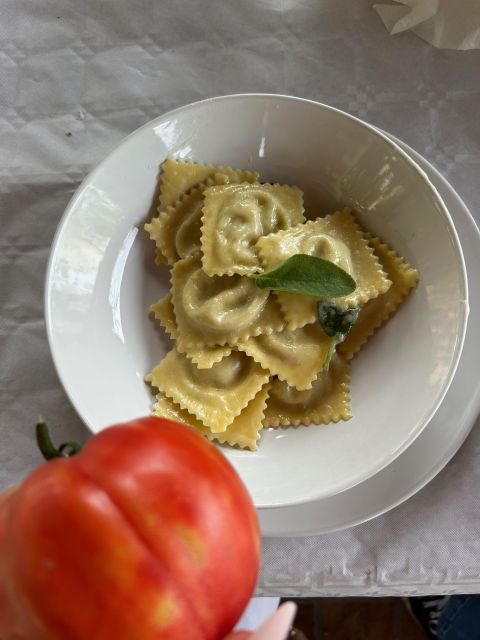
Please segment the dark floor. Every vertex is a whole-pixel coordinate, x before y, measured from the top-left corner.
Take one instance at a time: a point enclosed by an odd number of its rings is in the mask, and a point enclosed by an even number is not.
[[[394,598],[290,598],[298,604],[298,613],[294,624],[296,628],[303,632],[307,640],[426,640],[426,636],[416,623],[411,617],[402,599]]]

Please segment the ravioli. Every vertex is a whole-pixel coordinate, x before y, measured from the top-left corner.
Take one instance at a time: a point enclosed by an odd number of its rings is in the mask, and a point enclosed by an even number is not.
[[[209,185],[223,185],[233,183],[256,182],[258,173],[224,167],[199,164],[170,158],[163,165],[160,199],[157,216],[145,225],[145,229],[157,245],[156,264],[166,263],[171,264],[200,250],[201,222],[204,199],[203,192]]]
[[[253,451],[257,449],[257,445],[263,425],[264,414],[270,385],[267,382],[241,412],[226,428],[223,432],[213,432],[192,414],[185,410],[161,393],[157,395],[153,411],[154,415],[183,423],[192,427],[210,440],[215,440],[222,444],[249,449]]]
[[[314,424],[326,424],[343,420],[348,420],[351,416],[350,408],[349,377],[348,363],[340,356],[334,355],[330,364],[329,370],[320,372],[309,390],[299,390],[280,380],[273,380],[265,413],[264,426],[268,427],[309,425]]]
[[[367,233],[358,223],[350,209],[305,222],[302,192],[296,186],[258,183],[258,173],[170,158],[162,164],[159,212],[145,227],[156,247],[156,263],[171,266],[171,290],[150,308],[175,345],[145,378],[157,390],[152,413],[187,424],[212,441],[255,451],[264,428],[334,423],[351,418],[349,360],[358,353],[370,336],[391,316],[418,282],[418,272],[383,242]],[[317,315],[318,298],[306,294],[260,288],[255,278],[260,272],[274,268],[295,254],[315,255],[335,264],[352,276],[357,286],[351,294],[326,300],[342,311],[362,309],[344,342],[336,344],[336,353],[330,354],[337,342],[323,331]],[[333,310],[333,319],[342,317]]]
[[[392,283],[387,292],[367,302],[360,313],[359,317],[344,341],[338,345],[337,349],[346,359],[351,359],[374,333],[379,328],[393,315],[412,289],[417,285],[419,277],[418,271],[411,266],[387,245],[383,243],[376,237],[369,237],[369,242],[380,261],[385,272]]]
[[[261,270],[261,264],[258,258],[255,246],[259,237],[284,229],[303,221],[303,200],[301,191],[295,187],[265,184],[251,184],[247,185],[234,185],[216,186],[206,189],[201,241],[203,256],[202,262],[205,272],[211,276],[216,275],[251,274]]]
[[[332,262],[346,271],[356,280],[356,290],[347,296],[331,299],[342,310],[365,304],[369,300],[387,291],[391,284],[357,222],[348,208],[335,213],[259,239],[257,243],[257,249],[264,268],[271,269],[293,255],[300,253],[316,256]],[[317,299],[313,297],[291,292],[277,291],[276,294],[287,322],[287,328],[292,330],[316,321],[317,315]]]
[[[299,390],[310,389],[315,378],[322,368],[330,349],[331,341],[317,322],[292,331],[286,329],[281,332],[253,337],[239,343],[236,347],[252,357],[265,369],[269,370],[271,374]]]
[[[182,408],[192,414],[214,433],[224,432],[228,426],[240,413],[269,380],[270,374],[251,358],[242,352],[235,351],[207,370],[200,370],[184,355],[173,348],[145,379]]]
[[[210,277],[203,271],[200,256],[192,256],[176,263],[172,270],[172,296],[178,331],[178,340],[181,350],[188,350],[200,348],[204,346],[224,345],[235,346],[241,338],[282,330],[285,325],[282,314],[273,295],[267,291],[259,289],[253,280],[240,275]]]
[[[145,225],[145,229],[155,243],[158,251],[168,264],[173,264],[178,260],[189,256],[200,250],[200,234],[202,210],[204,201],[202,189],[194,188],[179,199],[174,207],[168,207],[166,211],[161,211],[158,217],[152,219],[150,223]]]
[[[177,341],[176,347],[179,352],[183,353],[195,363],[199,369],[207,369],[212,367],[212,365],[218,362],[231,353],[233,347],[225,346],[204,346],[198,349],[194,349],[182,351]],[[173,340],[177,340],[178,334],[171,293],[169,292],[160,300],[150,307],[155,317]]]
[[[163,162],[160,179],[161,183],[159,203],[159,210],[162,211],[173,204],[191,189],[203,183],[208,184],[214,184],[213,180],[216,178],[217,184],[228,182],[255,182],[258,177],[258,173],[207,164],[196,163],[191,161],[172,158],[168,158]]]

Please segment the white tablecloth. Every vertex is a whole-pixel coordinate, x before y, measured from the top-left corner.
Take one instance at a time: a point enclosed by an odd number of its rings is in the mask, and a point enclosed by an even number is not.
[[[85,174],[127,133],[172,107],[209,96],[238,92],[277,92],[313,98],[347,110],[396,135],[428,158],[453,184],[479,221],[480,195],[480,51],[457,52],[434,49],[410,33],[390,37],[368,0],[117,0],[50,0],[46,2],[2,0],[0,11],[0,307],[0,487],[19,481],[40,461],[33,438],[33,423],[40,412],[50,421],[57,441],[68,439],[84,440],[89,436],[65,396],[55,374],[48,349],[43,318],[43,281],[50,243],[64,207]],[[480,432],[477,428],[447,468],[422,493],[383,517],[344,532],[305,539],[265,540],[259,595],[384,594],[429,591],[480,591]]]

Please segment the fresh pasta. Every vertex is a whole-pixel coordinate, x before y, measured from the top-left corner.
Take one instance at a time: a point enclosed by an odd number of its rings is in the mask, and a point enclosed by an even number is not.
[[[261,264],[257,256],[256,241],[261,237],[304,221],[302,193],[297,187],[264,184],[234,185],[219,186],[206,188],[201,239],[203,256],[202,263],[204,271],[210,276],[218,275],[249,274],[261,271]]]
[[[348,363],[340,356],[334,355],[328,371],[320,371],[309,390],[299,390],[283,381],[275,380],[272,384],[265,414],[264,426],[274,427],[283,426],[292,426],[316,424],[325,424],[342,420],[348,420],[351,416],[350,408],[349,375]]]
[[[148,379],[151,384],[181,407],[198,418],[214,433],[225,431],[228,426],[241,412],[258,392],[269,380],[270,374],[251,358],[241,351],[234,351],[207,370],[199,370],[194,363],[174,348],[152,371]]]
[[[235,346],[239,340],[252,336],[282,330],[286,325],[275,298],[267,291],[259,289],[251,279],[241,275],[209,277],[202,268],[200,256],[197,254],[176,263],[172,270],[172,299],[179,333],[178,340],[182,350],[197,349],[204,346],[223,345]]]
[[[272,374],[299,390],[310,389],[314,380],[321,369],[330,348],[330,340],[318,324],[314,323],[297,329],[293,331],[285,330],[267,335],[255,336],[239,343],[237,347],[249,355]]]
[[[173,265],[177,260],[187,257],[200,250],[202,209],[204,202],[204,191],[211,185],[226,185],[238,183],[255,183],[258,177],[258,173],[195,163],[170,158],[165,161],[162,168],[160,198],[157,217],[145,225],[145,229],[156,244],[157,250],[156,263],[166,263]]]
[[[161,393],[157,394],[153,410],[155,415],[184,423],[194,428],[210,440],[215,440],[220,443],[256,451],[264,419],[270,383],[266,383],[257,393],[237,417],[236,416],[223,432],[214,432],[194,415],[183,409],[168,397]]]
[[[183,350],[181,344],[178,343],[178,332],[176,323],[176,319],[172,302],[172,296],[170,292],[161,299],[150,307],[155,317],[161,324],[172,340],[176,341],[176,347],[179,352],[183,353],[195,363],[199,369],[208,369],[231,353],[233,347],[225,346],[213,346],[209,347],[205,345],[197,349]]]
[[[362,228],[349,208],[318,218],[303,209],[303,194],[297,186],[260,183],[256,172],[169,158],[162,164],[158,213],[145,227],[156,248],[156,263],[171,266],[171,290],[149,308],[175,345],[145,378],[156,391],[152,413],[187,424],[204,436],[221,444],[256,450],[264,428],[333,423],[351,418],[349,362],[378,328],[388,320],[418,282],[418,272],[388,246]],[[286,291],[274,283],[264,286],[256,280],[300,253],[306,259],[334,265],[329,272],[340,271],[353,286],[345,290],[322,289],[324,297],[299,288]],[[319,302],[326,306],[329,316],[316,310]],[[331,327],[326,320],[333,312],[334,323]]]
[[[225,184],[233,182],[243,183],[256,182],[259,173],[194,162],[172,158],[168,158],[162,165],[160,181],[160,188],[159,211],[163,211],[169,206],[173,205],[176,201],[195,187],[205,188],[207,186],[215,184]]]
[[[354,218],[350,209],[345,209],[332,214],[259,239],[257,244],[260,257],[265,268],[269,269],[292,255],[300,253],[319,257],[331,261],[355,278],[357,285],[355,291],[347,296],[335,299],[335,305],[341,309],[357,307],[387,291],[391,284],[383,270],[379,261],[373,250],[369,245],[360,227]],[[294,329],[316,321],[316,299],[301,294],[278,291],[277,295],[289,329]]]
[[[419,276],[417,271],[413,268],[395,252],[377,238],[368,236],[369,243],[375,252],[385,272],[392,283],[391,287],[384,293],[366,303],[361,312],[357,321],[344,341],[338,345],[338,351],[347,359],[352,359],[366,342],[396,311],[412,289],[417,285]]]

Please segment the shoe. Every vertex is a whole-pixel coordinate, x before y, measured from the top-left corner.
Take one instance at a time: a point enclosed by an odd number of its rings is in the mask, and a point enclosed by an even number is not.
[[[451,596],[427,596],[425,597],[413,597],[405,599],[405,603],[410,612],[426,633],[428,638],[433,639],[437,638],[437,629],[440,616],[443,610]]]

